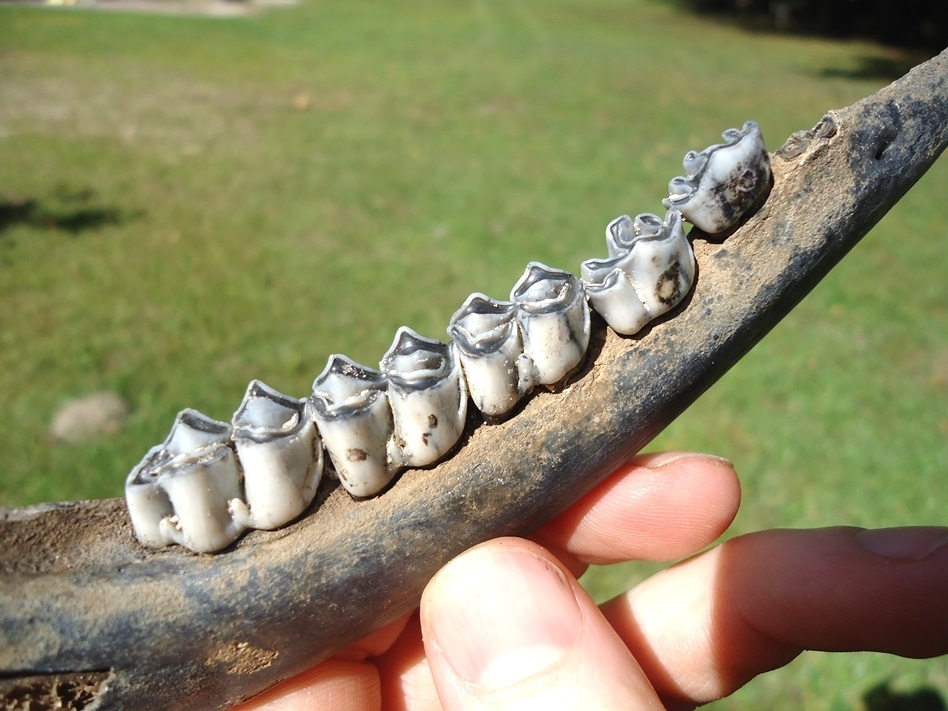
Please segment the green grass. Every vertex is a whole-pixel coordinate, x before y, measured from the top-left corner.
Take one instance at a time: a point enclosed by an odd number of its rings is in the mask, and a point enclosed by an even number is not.
[[[504,297],[529,259],[570,269],[602,251],[602,229],[623,212],[660,211],[667,180],[680,172],[683,152],[715,142],[723,129],[755,117],[773,150],[793,131],[813,126],[827,109],[847,105],[887,82],[859,74],[865,57],[889,56],[872,45],[751,34],[679,13],[663,3],[562,0],[460,3],[319,1],[234,20],[0,7],[0,206],[33,205],[0,233],[0,463],[0,504],[120,495],[125,474],[187,405],[227,420],[253,377],[289,393],[304,395],[332,352],[376,363],[400,324],[441,337],[449,316],[472,290]],[[801,306],[661,437],[656,447],[702,449],[732,457],[742,474],[745,501],[732,533],[776,526],[943,524],[948,493],[948,305],[943,243],[948,165],[943,159]],[[908,662],[869,655],[831,657],[810,655],[713,708],[858,709],[860,695],[887,677],[908,688],[928,683],[948,694],[946,661]],[[48,423],[62,401],[101,389],[117,390],[133,407],[129,424],[114,437],[73,446],[48,441]],[[648,568],[596,569],[586,580],[598,598],[608,597]]]

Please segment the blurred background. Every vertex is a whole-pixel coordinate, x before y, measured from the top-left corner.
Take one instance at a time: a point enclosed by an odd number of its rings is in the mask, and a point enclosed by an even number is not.
[[[758,120],[771,150],[824,115],[877,90],[948,44],[945,3],[602,0],[299,0],[102,0],[64,9],[12,1],[0,11],[0,506],[121,495],[125,476],[150,446],[163,441],[177,411],[188,406],[227,421],[254,377],[294,396],[305,396],[332,352],[375,366],[401,324],[442,339],[449,316],[473,290],[504,298],[530,259],[577,272],[582,259],[604,255],[603,229],[620,213],[659,212],[669,179],[682,173],[683,153],[717,142],[723,129]],[[948,165],[944,157],[797,310],[650,447],[704,450],[730,457],[743,475],[744,506],[728,536],[774,526],[948,524],[948,266],[945,255]],[[807,655],[710,708],[945,709],[948,660],[911,661],[871,654]],[[607,599],[656,567],[633,564],[592,570],[583,581],[598,600]]]

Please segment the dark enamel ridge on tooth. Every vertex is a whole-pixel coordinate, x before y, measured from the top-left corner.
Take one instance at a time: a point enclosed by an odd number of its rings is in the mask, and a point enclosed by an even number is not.
[[[673,179],[665,220],[651,213],[618,217],[606,229],[607,258],[584,261],[580,277],[531,261],[511,291],[508,302],[473,293],[449,320],[447,343],[426,338],[404,326],[375,371],[336,353],[313,383],[313,394],[303,401],[288,397],[254,380],[230,425],[215,422],[189,409],[181,413],[166,443],[150,450],[126,480],[127,501],[137,538],[148,548],[176,544],[204,554],[228,547],[247,529],[276,529],[293,521],[311,505],[323,472],[324,457],[351,496],[361,499],[383,493],[402,469],[432,466],[454,450],[464,430],[469,400],[489,424],[504,420],[536,386],[556,387],[582,366],[591,339],[591,307],[620,335],[634,335],[652,320],[674,309],[692,289],[696,270],[695,257],[682,225],[683,217],[708,233],[728,231],[757,202],[770,180],[770,163],[758,125],[752,121],[723,133],[726,143],[685,155],[686,178]]]

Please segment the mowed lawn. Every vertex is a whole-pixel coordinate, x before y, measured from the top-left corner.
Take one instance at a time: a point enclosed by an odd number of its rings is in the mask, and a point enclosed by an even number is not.
[[[793,132],[813,126],[828,109],[847,105],[894,79],[870,71],[905,59],[879,46],[753,33],[679,12],[670,3],[608,0],[427,1],[316,0],[233,19],[0,7],[0,455],[0,505],[121,495],[125,475],[150,446],[163,440],[178,409],[193,407],[228,420],[252,378],[303,397],[333,352],[374,366],[402,324],[440,338],[452,313],[473,290],[504,298],[530,259],[577,272],[582,259],[604,255],[603,228],[620,213],[657,212],[685,152],[718,141],[722,130],[755,118],[773,151]],[[948,163],[943,159],[799,308],[653,445],[711,451],[734,459],[742,476],[745,503],[731,534],[772,527],[948,523],[948,205],[945,200]],[[712,709],[858,709],[867,690],[889,680],[897,691],[932,686],[948,696],[948,660],[908,661],[867,654],[838,656],[808,654]],[[49,423],[64,401],[101,390],[117,391],[132,407],[120,432],[76,445],[51,440]],[[635,565],[591,571],[585,582],[598,600],[614,594],[653,567]]]

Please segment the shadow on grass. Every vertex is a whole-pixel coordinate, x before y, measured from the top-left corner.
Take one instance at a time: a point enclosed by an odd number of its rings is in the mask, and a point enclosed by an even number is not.
[[[901,77],[925,58],[906,54],[896,57],[873,55],[863,55],[858,58],[855,67],[827,67],[817,72],[818,76],[826,78],[863,79],[873,80],[878,79],[893,81]]]
[[[896,692],[891,689],[889,682],[885,682],[867,691],[862,697],[867,711],[948,711],[945,700],[937,690],[929,687],[924,687],[911,692]]]
[[[95,192],[89,188],[78,190],[57,189],[51,197],[43,199],[32,198],[0,200],[0,234],[17,225],[26,225],[45,230],[65,232],[72,236],[107,226],[121,225],[136,217],[136,214],[111,207],[106,207],[95,204]]]

